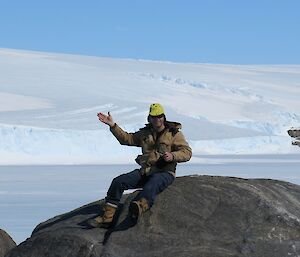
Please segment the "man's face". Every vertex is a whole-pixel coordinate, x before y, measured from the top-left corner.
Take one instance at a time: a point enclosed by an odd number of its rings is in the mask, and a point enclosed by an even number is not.
[[[160,115],[158,116],[150,116],[150,122],[152,125],[154,129],[159,130],[159,129],[164,127],[164,115]]]

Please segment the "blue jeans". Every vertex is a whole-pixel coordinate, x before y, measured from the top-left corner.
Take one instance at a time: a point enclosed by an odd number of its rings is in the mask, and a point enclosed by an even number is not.
[[[148,176],[142,176],[139,171],[139,169],[136,169],[128,173],[123,174],[113,179],[110,187],[107,193],[106,201],[113,204],[118,205],[119,202],[123,194],[124,190],[142,188],[138,195],[136,196],[134,200],[138,200],[144,197],[148,202],[150,208],[153,204],[157,194],[161,192],[165,189],[170,185],[171,185],[175,178],[173,175],[167,172],[162,172],[154,173]]]

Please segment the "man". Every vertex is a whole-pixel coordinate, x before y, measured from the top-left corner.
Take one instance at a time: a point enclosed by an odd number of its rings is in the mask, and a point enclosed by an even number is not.
[[[108,116],[102,113],[98,113],[99,120],[109,126],[112,133],[122,145],[136,146],[142,148],[142,154],[137,156],[136,161],[141,167],[130,172],[114,178],[107,193],[106,200],[103,210],[104,214],[88,221],[91,227],[106,227],[111,224],[115,213],[124,190],[130,189],[143,188],[130,204],[129,211],[132,218],[136,219],[144,212],[151,208],[155,200],[156,195],[164,190],[174,181],[177,162],[185,162],[191,159],[192,152],[182,133],[178,130],[182,127],[180,123],[167,121],[163,108],[159,103],[151,104],[148,119],[148,123],[145,127],[134,133],[128,133],[124,131],[114,122],[112,117],[108,111]]]

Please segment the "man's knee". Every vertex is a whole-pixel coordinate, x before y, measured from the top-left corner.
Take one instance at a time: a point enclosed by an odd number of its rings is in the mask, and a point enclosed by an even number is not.
[[[112,185],[117,186],[121,186],[122,184],[125,180],[124,175],[122,175],[115,177],[112,181]]]
[[[131,187],[137,183],[139,181],[140,177],[136,174],[132,172],[130,173],[122,174],[116,177],[112,180],[112,186],[115,187],[121,187],[126,190],[127,189],[130,187]]]

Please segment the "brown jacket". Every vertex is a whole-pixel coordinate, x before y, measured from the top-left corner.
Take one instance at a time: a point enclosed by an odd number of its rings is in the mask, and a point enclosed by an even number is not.
[[[147,124],[145,127],[134,133],[128,133],[123,130],[116,124],[112,127],[110,129],[113,134],[122,145],[142,147],[142,154],[137,156],[136,161],[141,167],[141,173],[144,175],[148,175],[155,172],[161,171],[165,171],[169,172],[175,176],[176,166],[178,162],[184,162],[189,161],[192,155],[192,151],[184,137],[181,131],[178,130],[181,128],[181,123],[165,121],[166,128],[162,132],[158,133],[152,128],[151,124]],[[162,156],[166,152],[171,152],[173,156],[173,162],[165,162]]]

